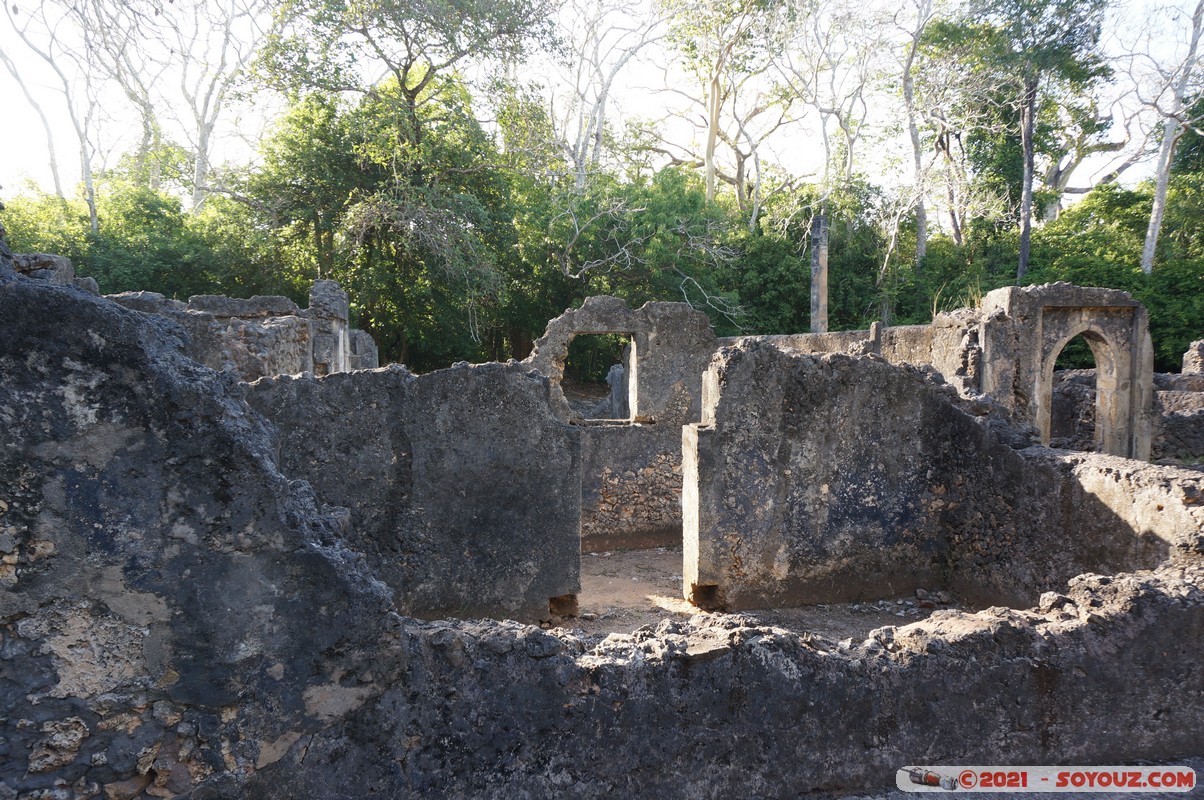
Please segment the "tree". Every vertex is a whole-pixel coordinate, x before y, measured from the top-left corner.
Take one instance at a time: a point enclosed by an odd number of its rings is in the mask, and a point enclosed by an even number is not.
[[[579,193],[584,192],[588,174],[599,167],[603,153],[608,111],[613,98],[616,79],[640,52],[660,41],[664,35],[664,20],[658,15],[650,14],[646,5],[630,0],[574,0],[561,11],[559,38],[565,48],[559,65],[564,73],[560,85],[569,87],[567,100],[559,101],[554,88],[550,103],[556,136],[572,168],[574,188]]]
[[[665,15],[671,19],[669,39],[684,57],[688,68],[703,84],[705,130],[702,160],[707,200],[715,200],[719,172],[717,149],[723,135],[721,121],[725,104],[747,85],[749,79],[768,71],[782,44],[783,25],[796,11],[792,4],[763,0],[737,0],[730,2],[715,0],[661,0]],[[752,146],[748,130],[749,118],[763,114],[771,109],[763,99],[757,98],[750,113],[736,116],[741,133],[727,139],[733,143],[739,136]],[[737,197],[743,196],[743,181],[737,178]],[[738,159],[738,166],[742,167],[744,159]]]
[[[157,177],[150,155],[169,145],[168,128],[189,145],[191,209],[199,209],[206,197],[218,127],[236,85],[267,32],[271,19],[267,11],[275,0],[174,0],[164,3],[153,0],[91,0],[81,3],[64,0],[47,0],[25,9],[6,5],[6,11],[23,41],[56,71],[81,145],[81,169],[87,195],[92,198],[97,109],[109,104],[112,87],[118,88],[138,116],[142,137],[135,156],[141,178],[154,188]]]
[[[1110,74],[1098,50],[1106,0],[972,0],[967,22],[979,26],[981,41],[978,57],[998,69],[1000,78],[1010,82],[1011,100],[1019,112],[1023,170],[1020,212],[1020,238],[1017,279],[1022,279],[1028,268],[1031,239],[1036,124],[1041,94],[1051,84],[1061,83],[1078,92],[1086,90],[1093,82]]]
[[[1201,35],[1204,31],[1204,0],[1198,0],[1191,18],[1191,26],[1186,53],[1183,58],[1168,69],[1164,67],[1159,70],[1164,78],[1161,92],[1155,104],[1162,118],[1162,139],[1157,161],[1155,192],[1141,258],[1141,268],[1144,273],[1151,274],[1158,240],[1165,212],[1167,195],[1176,147],[1181,137],[1200,117],[1192,115],[1191,92],[1196,89],[1197,71],[1201,55],[1200,46]]]
[[[916,243],[915,256],[917,269],[921,269],[927,246],[927,209],[925,200],[929,169],[925,162],[926,149],[922,144],[920,130],[921,120],[915,85],[916,62],[921,56],[925,30],[935,15],[933,0],[912,0],[911,4],[914,8],[914,16],[908,16],[906,25],[900,21],[904,18],[902,11],[896,15],[895,21],[906,37],[903,57],[900,65],[901,85],[908,125],[908,135],[911,146],[913,177],[913,204],[916,228]]]
[[[57,78],[67,111],[77,138],[80,168],[91,231],[96,234],[99,230],[93,163],[96,146],[96,118],[101,109],[99,76],[105,74],[98,57],[99,50],[89,39],[87,25],[83,22],[88,4],[63,3],[49,0],[23,9],[16,4],[4,4],[5,14],[20,40],[48,66]]]
[[[28,87],[20,71],[8,55],[0,49],[0,59],[13,79],[17,82],[28,104],[33,108],[39,119],[45,134],[48,151],[48,163],[51,173],[55,196],[61,198],[66,198],[62,185],[53,135],[53,131],[42,107]]]
[[[999,85],[996,74],[977,55],[979,40],[976,27],[938,18],[930,21],[922,33],[915,82],[915,103],[934,144],[936,179],[943,183],[950,234],[955,245],[960,248],[968,242],[968,228],[973,221],[1000,218],[1007,204],[1004,175],[1007,166],[995,160],[999,149],[993,145],[1004,133],[1006,119],[1001,119]],[[983,149],[989,153],[990,161],[983,161]],[[992,146],[984,148],[983,142],[991,142]]]

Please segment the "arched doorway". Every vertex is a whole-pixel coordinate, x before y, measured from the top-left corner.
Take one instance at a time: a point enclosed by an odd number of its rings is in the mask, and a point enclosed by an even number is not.
[[[1087,340],[1080,334],[1069,341],[1054,360],[1051,401],[1049,407],[1051,421],[1049,446],[1058,449],[1085,451],[1097,451],[1095,439],[1096,397],[1096,360]]]
[[[1128,397],[1120,394],[1118,350],[1102,332],[1088,324],[1065,335],[1053,345],[1044,361],[1038,392],[1040,409],[1039,424],[1043,444],[1108,453],[1123,453],[1126,448],[1126,432],[1120,424],[1129,417]],[[1088,360],[1093,364],[1094,376],[1077,369],[1069,375],[1064,372],[1055,380],[1060,365],[1079,367],[1087,365]]]

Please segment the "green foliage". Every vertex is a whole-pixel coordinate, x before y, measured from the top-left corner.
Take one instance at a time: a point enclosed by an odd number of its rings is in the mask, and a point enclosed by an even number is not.
[[[90,232],[86,207],[82,200],[68,201],[46,194],[32,193],[10,201],[4,214],[14,251],[52,252],[70,257],[79,275],[95,277],[105,293],[147,289],[178,297],[215,290],[224,282],[217,269],[218,262],[206,240],[188,227],[179,199],[117,177],[109,177],[98,184],[97,209],[101,221],[99,233]]]
[[[15,252],[43,252],[65,255],[78,265],[89,249],[89,220],[87,207],[82,198],[67,200],[38,190],[32,186],[27,188],[25,193],[5,201],[4,217],[10,248]]]
[[[1197,195],[1202,181],[1194,176],[1180,176],[1175,187],[1185,195],[1169,205],[1163,236],[1172,240],[1160,242],[1159,261],[1149,277],[1140,270],[1140,258],[1152,200],[1152,189],[1148,184],[1132,191],[1105,184],[1034,235],[1033,268],[1028,278],[1033,283],[1061,280],[1088,286],[1102,286],[1128,291],[1146,306],[1150,316],[1150,333],[1155,346],[1155,368],[1161,371],[1177,371],[1186,346],[1204,332],[1204,257],[1197,233],[1198,225],[1191,199]]]
[[[564,367],[566,378],[586,383],[604,383],[611,367],[616,364],[623,364],[623,352],[630,344],[630,336],[622,334],[605,334],[601,335],[582,335],[574,337],[570,344]]]
[[[809,327],[812,220],[822,212],[829,222],[829,325],[834,330],[863,328],[885,316],[895,324],[928,322],[934,312],[975,304],[986,291],[1012,283],[1019,246],[1015,225],[971,210],[962,245],[935,232],[922,265],[914,263],[915,221],[892,210],[889,192],[862,179],[829,194],[808,186],[772,192],[754,231],[730,194],[709,202],[700,173],[648,160],[657,131],[633,128],[630,152],[616,144],[600,171],[580,182],[568,164],[546,107],[535,97],[501,81],[493,83],[493,127],[479,122],[471,93],[454,68],[464,43],[494,46],[503,57],[545,26],[531,15],[547,6],[533,0],[502,4],[434,4],[420,21],[408,5],[334,0],[293,0],[291,9],[305,12],[273,43],[260,67],[293,90],[290,108],[261,146],[256,166],[235,174],[194,214],[182,210],[178,195],[188,188],[181,150],[164,143],[98,177],[99,233],[91,233],[85,203],[30,191],[9,201],[4,216],[14,250],[61,252],[109,291],[145,289],[183,298],[195,293],[285,294],[302,303],[314,278],[335,277],[349,290],[357,323],[375,336],[385,357],[424,371],[460,360],[523,358],[548,320],[592,294],[613,294],[636,306],[650,300],[684,300],[707,313],[717,334],[798,332]],[[1038,117],[1036,148],[1055,155],[1069,117],[1081,128],[1095,123],[1080,113],[1074,89],[1104,75],[1090,47],[1098,1],[1073,10],[1065,0],[1000,0],[978,4],[976,19],[934,24],[925,41],[925,58],[956,66],[981,85],[959,84],[937,99],[939,112],[974,105],[946,117],[945,146],[966,146],[965,159],[941,164],[1018,205],[1021,176],[1018,93],[1028,72],[1037,69],[1050,88]],[[1186,344],[1204,331],[1204,173],[1196,170],[1199,144],[1188,134],[1181,145],[1153,275],[1145,277],[1138,267],[1152,191],[1104,186],[1034,233],[1028,282],[1067,281],[1129,290],[1149,308],[1159,369],[1174,369]],[[710,10],[714,18],[682,18],[674,29],[681,49],[701,64],[715,55],[688,30],[795,12],[754,1]],[[622,347],[614,336],[576,342],[569,373],[582,379],[600,380]],[[753,66],[768,43],[747,26],[727,43],[725,70]],[[1058,33],[1040,41],[1012,25],[1017,19]],[[360,80],[368,60],[391,76],[370,86]],[[1067,30],[1070,18],[1085,20],[1083,31]],[[938,70],[925,91],[941,89]]]
[[[1204,97],[1198,97],[1186,105],[1182,117],[1193,123],[1183,131],[1176,147],[1172,160],[1171,169],[1172,174],[1195,173],[1204,172],[1204,137],[1199,132],[1197,127],[1204,118]]]

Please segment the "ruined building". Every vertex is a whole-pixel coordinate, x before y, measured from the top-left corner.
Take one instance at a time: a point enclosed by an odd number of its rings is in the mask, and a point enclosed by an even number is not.
[[[594,298],[552,322],[527,361],[465,365],[417,376],[397,364],[375,370],[371,343],[348,328],[345,296],[320,283],[306,311],[272,300],[101,298],[57,268],[32,268],[0,250],[0,798],[692,797],[794,798],[812,791],[888,786],[904,764],[1116,764],[1204,755],[1204,477],[1193,445],[1204,416],[1191,375],[1155,380],[1144,309],[1121,292],[1060,285],[1003,289],[928,326],[717,341],[702,314],[678,303],[651,303],[635,310],[612,298]],[[679,543],[684,595],[700,613],[608,635],[573,632],[583,552]],[[919,589],[960,598],[924,619],[841,640],[767,623],[755,609],[913,597]],[[570,339],[595,332],[630,336],[617,419],[581,419],[559,386]],[[1086,453],[1042,446],[1056,436],[1054,361],[1073,337],[1086,337],[1098,364]]]

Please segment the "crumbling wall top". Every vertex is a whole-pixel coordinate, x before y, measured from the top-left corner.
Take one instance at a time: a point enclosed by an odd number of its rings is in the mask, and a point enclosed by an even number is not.
[[[308,315],[315,318],[343,320],[348,320],[350,312],[348,296],[335,280],[321,279],[314,282],[310,292]]]
[[[1029,310],[1044,307],[1081,307],[1085,308],[1108,307],[1132,307],[1141,305],[1128,292],[1100,287],[1084,287],[1065,282],[1055,282],[1041,285],[1004,287],[987,293],[980,302],[979,307],[986,317],[994,311],[1001,310],[1010,316],[1027,316]]]
[[[282,296],[254,296],[250,298],[236,298],[218,295],[193,295],[189,299],[185,309],[211,314],[216,317],[252,319],[279,316],[301,316],[301,310],[292,300]]]
[[[1204,339],[1193,341],[1183,355],[1182,366],[1181,373],[1192,374],[1200,374],[1204,373]]]
[[[632,338],[633,363],[626,379],[634,388],[631,411],[635,419],[654,418],[658,423],[676,426],[698,419],[700,377],[717,345],[708,316],[685,303],[649,302],[633,311],[620,299],[609,296],[591,296],[577,309],[571,309],[549,322],[544,334],[535,343],[533,351],[524,362],[550,379],[559,388],[570,343],[578,335],[603,334],[630,334]],[[572,418],[569,406],[562,396],[558,405],[564,418]]]

